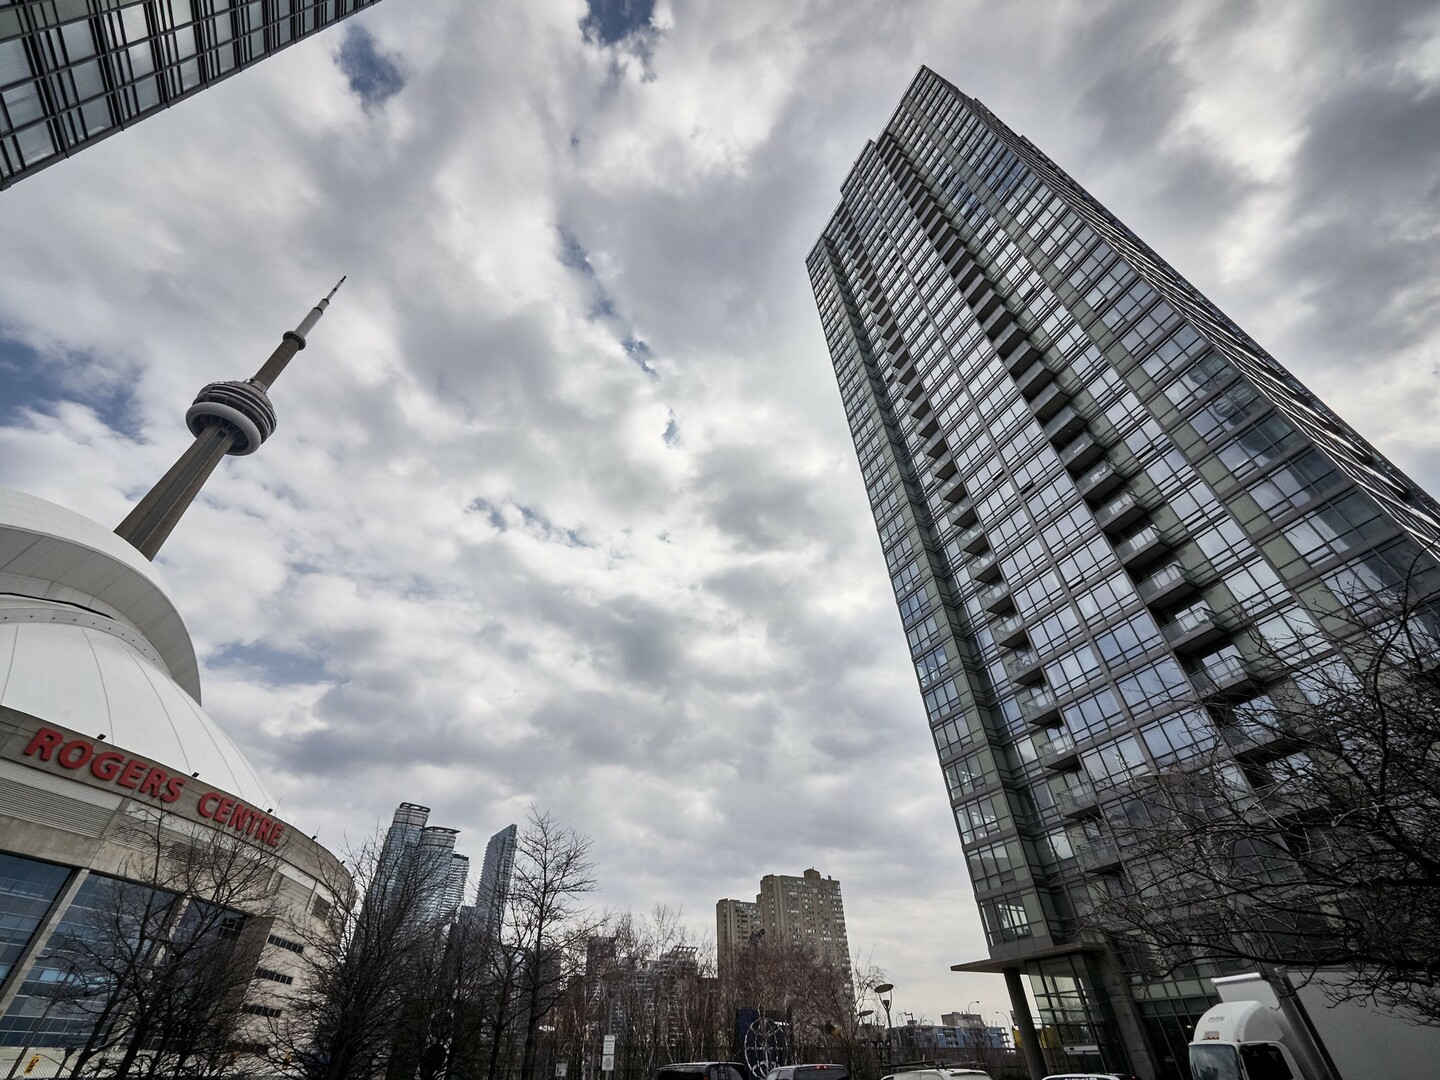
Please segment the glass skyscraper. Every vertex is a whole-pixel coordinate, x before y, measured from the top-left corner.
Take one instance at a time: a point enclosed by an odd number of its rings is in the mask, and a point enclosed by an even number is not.
[[[958,969],[1005,972],[1017,1011],[1028,1014],[1019,976],[1028,975],[1050,1043],[1052,1069],[1106,1068],[1181,1077],[1189,1025],[1212,1002],[1205,969],[1149,984],[1131,983],[1105,940],[1083,925],[1088,905],[1126,872],[1106,812],[1125,785],[1241,743],[1230,736],[1278,687],[1326,655],[1326,619],[1437,566],[1440,508],[1037,148],[935,73],[922,68],[880,138],[867,144],[842,187],[842,200],[807,259],[811,280],[982,917],[991,956]],[[1263,783],[1265,754],[1247,754],[1237,774]]]
[[[0,0],[0,189],[258,61],[378,0]]]

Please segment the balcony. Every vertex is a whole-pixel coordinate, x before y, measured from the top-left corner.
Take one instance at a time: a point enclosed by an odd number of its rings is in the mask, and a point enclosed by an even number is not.
[[[997,354],[1003,359],[1010,358],[1007,362],[1007,368],[1013,372],[1015,366],[1020,366],[1013,361],[1013,353],[1025,351],[1030,348],[1023,329],[1007,311],[1002,319],[996,320],[986,328]]]
[[[1047,438],[1056,444],[1066,443],[1085,428],[1085,420],[1071,406],[1065,405],[1044,425],[1044,432]]]
[[[981,589],[978,593],[978,598],[983,608],[992,613],[998,613],[1014,609],[1014,603],[1008,585],[1004,581]]]
[[[1001,302],[992,289],[987,286],[978,289],[974,298],[969,301],[977,321],[983,323],[1001,307]]]
[[[1014,682],[1024,685],[1038,683],[1043,677],[1043,667],[1041,659],[1037,653],[1029,649],[1018,649],[1003,661],[1007,670]]]
[[[940,493],[940,497],[947,503],[952,505],[957,503],[966,497],[967,493],[963,483],[958,480],[954,480]]]
[[[1222,727],[1221,731],[1224,741],[1236,758],[1244,760],[1263,760],[1282,756],[1297,747],[1301,741],[1297,735],[1273,725],[1249,721],[1233,727]]]
[[[1051,727],[1058,723],[1061,717],[1060,709],[1052,693],[1045,687],[1030,690],[1017,696],[1023,715],[1028,723],[1038,727]]]
[[[1104,453],[1104,447],[1100,444],[1087,432],[1082,432],[1072,441],[1061,448],[1058,455],[1063,465],[1072,472],[1078,469],[1085,469],[1098,460]]]
[[[972,554],[977,554],[988,548],[988,539],[980,525],[976,524],[967,528],[956,537],[956,541],[959,547]]]
[[[1036,360],[1031,365],[1015,376],[1016,385],[1024,396],[1031,398],[1049,384],[1053,383],[1055,376],[1048,366],[1041,360]]]
[[[1102,459],[1099,463],[1091,468],[1076,481],[1076,486],[1086,499],[1101,499],[1113,492],[1124,483],[1125,477],[1114,463],[1107,459]]]
[[[1201,602],[1183,611],[1171,622],[1163,625],[1161,629],[1168,643],[1178,652],[1186,652],[1201,649],[1225,637],[1227,631],[1207,604]]]
[[[1098,812],[1096,791],[1088,781],[1082,781],[1076,785],[1056,795],[1056,807],[1064,817],[1078,817]]]
[[[924,453],[932,459],[937,459],[947,452],[949,448],[944,435],[940,434],[931,439],[924,447]]]
[[[1037,752],[1040,763],[1043,767],[1057,770],[1070,768],[1078,764],[1078,752],[1074,743],[1068,734],[1062,732],[1055,735],[1047,741],[1043,741],[1037,744]]]
[[[1055,382],[1047,386],[1030,402],[1032,410],[1037,417],[1043,421],[1050,419],[1069,401],[1069,395]]]
[[[1258,680],[1246,663],[1236,656],[1228,655],[1202,664],[1198,670],[1191,675],[1191,680],[1200,698],[1208,700],[1248,696]]]
[[[1189,571],[1177,563],[1170,563],[1137,585],[1137,592],[1146,604],[1152,606],[1160,606],[1166,604],[1195,589],[1195,585]]]
[[[1088,873],[1105,873],[1119,869],[1122,862],[1119,849],[1116,844],[1108,840],[1092,840],[1076,845],[1076,853],[1082,870]]]
[[[947,449],[936,461],[931,470],[936,479],[946,480],[955,475],[957,471],[956,463]]]
[[[1029,363],[1040,358],[1040,354],[1030,343],[1016,325],[1013,333],[1006,339],[996,343],[997,352],[1004,359],[1007,369],[1012,375],[1025,369]]]
[[[1169,549],[1170,545],[1164,535],[1156,525],[1149,524],[1115,545],[1115,552],[1122,564],[1128,567],[1141,564]]]
[[[977,520],[977,514],[972,499],[967,495],[954,504],[954,508],[950,514],[950,522],[957,526],[968,526],[974,524]]]
[[[1099,509],[1095,514],[1095,521],[1105,531],[1112,534],[1122,532],[1143,518],[1147,509],[1136,493],[1132,491],[1126,491]]]
[[[992,635],[999,644],[1006,647],[1014,647],[1026,639],[1026,630],[1023,618],[1018,614],[1013,614],[997,620],[991,624]]]
[[[986,552],[971,560],[967,566],[967,570],[972,579],[983,582],[995,582],[1001,578],[1001,569],[998,557],[992,552]]]

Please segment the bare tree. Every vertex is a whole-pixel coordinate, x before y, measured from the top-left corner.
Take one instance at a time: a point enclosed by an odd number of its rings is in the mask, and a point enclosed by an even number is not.
[[[1410,592],[1351,608],[1359,615],[1335,620],[1340,650],[1257,698],[1222,710],[1225,751],[1198,755],[1191,762],[1136,788],[1110,806],[1110,830],[1124,860],[1124,874],[1112,876],[1089,918],[1117,936],[1135,969],[1161,974],[1198,964],[1221,970],[1270,965],[1344,971],[1343,980],[1326,979],[1327,990],[1340,999],[1368,999],[1401,1009],[1427,1023],[1440,1023],[1440,766],[1440,660],[1434,607],[1405,602]]]
[[[428,1015],[416,1014],[416,1003],[429,1000],[444,959],[448,914],[435,908],[435,873],[422,859],[382,860],[383,843],[374,836],[349,856],[353,879],[327,882],[333,901],[320,919],[290,927],[302,944],[306,975],[286,998],[283,1013],[272,1026],[271,1037],[276,1064],[303,1080],[358,1080],[382,1073],[399,1037],[413,1025],[427,1023]]]
[[[526,827],[518,837],[511,889],[509,923],[514,943],[525,958],[520,989],[524,1012],[524,1035],[519,1080],[536,1080],[536,1056],[540,1024],[558,1001],[560,990],[582,967],[586,943],[602,922],[582,909],[579,899],[597,887],[590,855],[591,839],[561,825],[548,813],[531,806]]]

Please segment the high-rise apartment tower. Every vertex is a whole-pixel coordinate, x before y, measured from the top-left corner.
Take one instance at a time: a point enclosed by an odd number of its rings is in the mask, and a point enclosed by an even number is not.
[[[463,900],[469,864],[469,858],[454,851],[458,830],[428,824],[430,807],[403,802],[397,807],[377,860],[376,874],[367,897],[367,903],[393,902],[405,905],[407,918],[429,922],[450,920],[455,917]]]
[[[718,901],[716,907],[718,960],[723,970],[740,948],[774,942],[805,946],[821,958],[848,972],[850,965],[848,943],[840,882],[811,868],[799,876],[767,875],[761,879],[759,892],[754,903],[726,898]]]
[[[0,4],[0,189],[76,152],[255,63],[378,0],[41,0],[12,0]]]
[[[1004,972],[1018,1018],[1030,1017],[1020,976],[1028,976],[1044,1023],[1076,1067],[1177,1077],[1188,1027],[1210,1002],[1208,982],[1194,976],[1132,988],[1106,943],[1081,925],[1089,899],[1125,873],[1124,860],[1107,838],[1106,806],[1127,784],[1203,753],[1226,754],[1227,732],[1326,650],[1318,626],[1361,596],[1393,589],[1417,568],[1434,571],[1440,508],[1038,149],[932,71],[922,68],[883,133],[864,148],[842,188],[842,199],[808,259],[809,273],[982,917],[990,958],[957,968]],[[1026,1054],[1035,1067],[1041,1050],[1027,1022]]]
[[[487,936],[497,933],[504,918],[505,906],[509,898],[518,838],[518,826],[512,823],[493,835],[487,843],[476,898],[476,908]]]

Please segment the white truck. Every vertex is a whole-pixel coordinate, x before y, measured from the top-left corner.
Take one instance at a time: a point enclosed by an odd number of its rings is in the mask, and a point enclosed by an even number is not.
[[[1433,1080],[1440,1075],[1440,1027],[1422,1026],[1368,1004],[1352,1002],[1331,1005],[1324,992],[1328,977],[1322,972],[1306,981],[1300,976],[1277,970],[1269,978],[1255,973],[1213,979],[1222,1002],[1206,1012],[1196,1026],[1188,1053],[1193,1080]]]

